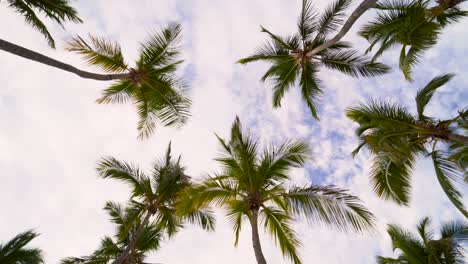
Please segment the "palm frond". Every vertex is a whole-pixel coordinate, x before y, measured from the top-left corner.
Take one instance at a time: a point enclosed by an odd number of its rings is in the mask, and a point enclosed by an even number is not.
[[[399,204],[408,205],[409,201],[411,186],[411,173],[413,166],[414,158],[410,156],[398,163],[396,163],[389,158],[386,153],[382,153],[374,158],[372,167],[371,176],[370,176],[374,191],[380,198],[391,200]]]
[[[46,39],[50,47],[55,48],[55,42],[52,36],[48,30],[46,26],[39,18],[35,13],[33,9],[28,5],[28,3],[22,0],[8,0],[9,6],[22,15],[27,23],[40,32]]]
[[[409,264],[406,259],[405,259],[397,258],[399,259],[390,258],[379,256],[377,258],[377,264]]]
[[[267,29],[262,26],[261,27],[261,32],[263,33],[267,33],[272,41],[273,41],[274,45],[290,51],[293,51],[299,48],[299,41],[298,37],[294,35],[287,38],[282,37],[274,34]]]
[[[133,101],[137,108],[139,119],[137,128],[139,132],[139,139],[147,138],[155,132],[156,124],[159,123],[164,126],[180,126],[186,123],[190,115],[191,101],[186,94],[186,90],[180,80],[167,76],[151,76],[143,81],[139,91],[134,94]]]
[[[117,43],[98,36],[94,36],[90,34],[89,36],[89,44],[86,40],[79,36],[74,37],[67,41],[66,51],[75,52],[83,56],[87,63],[91,65],[99,68],[107,72],[116,73],[124,72],[130,70],[124,60],[120,45]]]
[[[96,169],[102,178],[109,178],[119,180],[131,185],[132,187],[132,196],[136,196],[145,195],[152,192],[148,177],[143,174],[138,167],[132,164],[126,162],[120,161],[112,157],[105,157],[99,161]]]
[[[374,230],[374,222],[375,218],[372,213],[362,205],[360,199],[354,195],[348,194],[346,190],[340,189],[333,186],[327,186],[323,187],[317,186],[312,186],[308,187],[297,187],[291,188],[289,192],[283,195],[288,204],[293,212],[306,216],[310,220],[321,222],[344,231],[351,229],[360,232]]]
[[[361,125],[369,126],[367,128],[374,128],[382,126],[397,126],[395,125],[410,127],[414,125],[416,121],[409,111],[405,107],[395,104],[388,103],[383,101],[371,101],[366,104],[360,104],[359,106],[347,108],[346,113],[347,117]],[[362,133],[366,130],[362,130],[360,132]]]
[[[135,85],[130,80],[124,79],[126,80],[119,80],[114,83],[103,91],[103,96],[96,100],[97,103],[101,104],[116,103],[121,104],[130,102],[132,100],[132,96],[136,93],[135,89]]]
[[[418,91],[415,100],[416,102],[418,115],[420,120],[424,120],[428,118],[424,116],[424,109],[431,99],[435,91],[440,87],[444,85],[454,77],[454,74],[446,74],[435,77],[431,80],[425,87]]]
[[[266,206],[263,206],[260,212],[263,217],[263,221],[265,229],[273,236],[276,244],[279,244],[281,250],[283,254],[287,256],[293,263],[298,264],[302,263],[298,255],[297,249],[300,245],[300,241],[298,240],[297,235],[291,225],[291,218],[288,214],[281,210]]]
[[[262,61],[271,62],[282,61],[289,58],[289,51],[285,49],[280,45],[277,44],[277,42],[268,42],[261,47],[256,49],[256,50],[251,56],[241,59],[236,62],[243,64],[244,64],[256,61]]]
[[[266,148],[260,160],[258,171],[259,177],[261,177],[265,188],[272,185],[277,181],[288,179],[289,176],[287,174],[291,168],[303,166],[310,157],[311,155],[311,147],[304,141],[293,141],[290,140],[286,141],[278,147],[274,147]]]
[[[26,245],[39,235],[31,230],[28,231],[17,234],[16,236],[2,244],[0,244],[0,263],[13,264],[20,263],[18,264],[24,263],[39,264],[44,263],[43,259],[42,250],[35,248],[27,248]]]
[[[466,222],[458,221],[450,221],[452,222],[445,223],[442,225],[441,230],[441,237],[444,239],[449,239],[456,243],[463,243],[468,241],[468,225]]]
[[[455,141],[450,143],[449,148],[448,150],[450,154],[449,159],[450,160],[457,164],[460,169],[465,171],[468,167],[468,147],[467,145],[460,142]],[[468,177],[468,173],[465,173],[467,178]]]
[[[325,67],[336,70],[349,75],[353,77],[372,77],[384,74],[389,72],[390,68],[382,63],[374,62],[364,56],[357,54],[357,51],[353,50],[344,50],[340,51],[334,52],[329,52],[319,59]]]
[[[350,5],[352,1],[350,0],[335,0],[332,4],[327,7],[320,17],[318,23],[317,36],[323,35],[325,36],[329,33],[336,31],[344,22],[345,13],[344,12]]]
[[[179,60],[178,57],[180,55],[181,49],[180,45],[181,41],[182,29],[179,24],[172,24],[158,32],[153,32],[147,41],[141,44],[140,53],[140,57],[137,63],[140,69],[141,68],[148,70],[152,69],[156,67],[173,63]]]
[[[462,194],[457,187],[466,186],[463,182],[463,174],[460,172],[455,164],[441,155],[438,151],[433,151],[431,155],[433,162],[437,178],[443,190],[449,199],[452,203],[464,216],[468,218],[468,212],[465,207],[463,203],[463,199]]]
[[[391,238],[394,249],[398,249],[402,251],[407,259],[409,263],[424,264],[424,256],[426,255],[424,246],[421,241],[420,241],[412,234],[402,229],[398,226],[394,225],[388,225],[387,231]]]
[[[184,219],[185,219],[190,223],[195,224],[201,226],[204,230],[211,231],[215,229],[215,218],[214,213],[212,210],[206,209],[192,209],[191,211],[185,214]]]
[[[427,244],[429,241],[434,239],[434,232],[430,227],[431,222],[429,218],[427,217],[425,217],[418,223],[417,228],[419,234],[425,244]]]
[[[282,98],[283,98],[285,93],[290,87],[294,86],[296,80],[298,75],[300,64],[291,56],[275,62],[262,77],[262,81],[270,80],[273,84],[273,107],[280,107]]]
[[[319,119],[317,111],[317,105],[320,94],[323,93],[320,87],[321,82],[316,76],[318,71],[315,66],[311,63],[306,63],[302,65],[302,70],[300,74],[300,80],[299,84],[301,88],[301,94],[303,99],[306,103],[313,117],[317,120]]]
[[[456,7],[454,7],[446,10],[437,16],[435,17],[438,23],[443,27],[444,27],[453,23],[459,22],[459,21],[468,16],[468,11],[462,10]]]
[[[237,247],[239,240],[239,236],[242,229],[242,224],[243,218],[249,216],[249,210],[248,206],[246,202],[242,200],[238,200],[232,199],[227,202],[227,214],[226,216],[232,227],[235,234],[235,240],[234,245]]]
[[[298,22],[298,28],[302,41],[305,41],[310,40],[312,34],[316,31],[317,27],[317,22],[315,18],[317,14],[316,13],[312,4],[312,1],[308,0],[303,0],[302,3],[301,13]]]

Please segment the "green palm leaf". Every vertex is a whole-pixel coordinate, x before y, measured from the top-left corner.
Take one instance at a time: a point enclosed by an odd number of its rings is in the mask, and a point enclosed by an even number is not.
[[[32,240],[38,236],[38,234],[30,230],[25,232],[18,234],[13,238],[0,245],[0,263],[5,264],[27,264],[25,263],[37,264],[44,263],[41,249],[33,248],[27,248],[26,245]]]
[[[455,164],[441,155],[438,151],[434,151],[431,155],[433,162],[437,178],[442,188],[447,196],[450,200],[455,206],[464,216],[468,218],[468,212],[463,204],[462,195],[458,188],[466,185],[463,182],[463,174],[459,170]]]
[[[120,45],[118,43],[110,41],[98,36],[94,36],[90,34],[89,37],[89,43],[81,37],[77,36],[70,39],[67,43],[66,51],[75,52],[83,56],[84,59],[91,65],[98,67],[107,72],[114,73],[121,73],[130,70],[125,62],[122,54]]]
[[[357,51],[351,50],[344,50],[346,51],[329,52],[319,60],[323,63],[325,67],[336,70],[354,77],[372,77],[387,73],[390,69],[389,67],[381,63],[373,62],[364,56],[357,55]]]
[[[26,22],[41,33],[46,39],[50,47],[55,48],[55,42],[47,28],[37,15],[35,10],[37,10],[63,27],[63,23],[68,20],[77,23],[81,23],[82,21],[78,16],[77,11],[69,4],[69,0],[56,0],[52,1],[36,0],[33,1],[29,0],[7,0],[8,5],[24,17]]]
[[[446,75],[441,75],[434,78],[422,89],[418,91],[415,99],[416,101],[417,110],[419,119],[423,120],[428,118],[424,115],[424,109],[431,99],[435,91],[440,87],[444,85],[454,77],[454,74],[444,74]]]
[[[275,243],[279,244],[283,255],[285,255],[292,261],[296,264],[302,263],[299,257],[296,249],[301,245],[297,237],[296,233],[291,225],[292,219],[290,216],[283,211],[271,207],[263,206],[261,212],[263,216],[263,221],[265,229],[274,237]]]
[[[321,187],[315,186],[309,187],[292,187],[289,192],[285,193],[284,197],[293,212],[304,215],[308,219],[324,223],[344,231],[348,231],[350,229],[361,232],[374,229],[373,221],[374,217],[361,203],[358,197],[349,194],[344,190],[331,186]]]
[[[320,87],[320,80],[318,80],[316,75],[318,71],[314,65],[310,63],[302,64],[302,70],[300,78],[300,82],[301,92],[302,97],[309,109],[313,117],[318,120],[317,106],[317,102],[319,97],[323,92]]]
[[[399,204],[408,205],[411,186],[411,174],[413,167],[413,158],[409,157],[405,160],[397,164],[389,159],[384,153],[374,158],[370,177],[373,188],[377,195],[382,198],[391,200]]]
[[[335,0],[324,12],[320,17],[318,22],[317,37],[322,35],[326,36],[329,33],[336,31],[344,22],[344,18],[345,14],[344,11],[351,5],[351,0]]]
[[[318,24],[315,18],[316,17],[316,13],[313,7],[312,2],[312,1],[307,0],[303,0],[302,3],[302,7],[300,16],[298,22],[298,30],[301,37],[303,41],[310,40],[311,36],[317,29]]]

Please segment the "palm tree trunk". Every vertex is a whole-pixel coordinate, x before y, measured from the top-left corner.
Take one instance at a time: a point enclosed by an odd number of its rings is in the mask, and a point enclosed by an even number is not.
[[[251,223],[252,229],[252,237],[253,247],[256,259],[258,264],[267,264],[267,263],[264,256],[262,252],[260,240],[258,230],[258,209],[253,209],[251,210],[252,214],[252,219]]]
[[[4,40],[0,38],[0,50],[2,50],[24,58],[30,60],[34,61],[56,68],[69,72],[73,73],[83,78],[96,80],[103,81],[115,80],[120,79],[127,79],[131,77],[129,73],[119,74],[101,74],[93,73],[81,70],[73,66],[59,61],[49,57],[36,52],[17,45]]]
[[[341,29],[333,38],[319,46],[308,52],[306,54],[307,57],[310,57],[319,52],[333,45],[343,38],[353,25],[363,13],[376,4],[378,0],[364,0],[353,12]]]
[[[468,144],[468,136],[467,136],[451,133],[448,134],[448,139],[451,141],[455,141],[465,143],[463,144]]]
[[[146,215],[143,221],[139,226],[137,230],[131,239],[130,243],[129,243],[125,249],[113,263],[114,264],[121,264],[125,261],[129,254],[134,248],[138,239],[139,239],[143,232],[145,227],[146,227],[152,214],[150,211],[147,211]]]

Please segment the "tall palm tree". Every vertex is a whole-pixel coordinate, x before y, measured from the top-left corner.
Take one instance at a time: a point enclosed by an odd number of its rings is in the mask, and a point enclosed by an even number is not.
[[[90,255],[81,257],[69,257],[61,261],[62,264],[107,264],[117,259],[123,252],[136,232],[140,222],[137,216],[139,212],[134,207],[130,206],[124,208],[119,204],[112,202],[108,202],[104,208],[109,214],[113,223],[117,224],[117,231],[114,239],[107,236],[101,240],[100,247]],[[124,263],[141,264],[150,264],[144,260],[149,252],[156,251],[160,248],[161,242],[164,237],[163,232],[156,223],[144,227],[142,234],[136,241],[134,249],[130,251],[128,256]]]
[[[435,234],[430,225],[430,219],[426,217],[421,220],[417,227],[419,238],[413,234],[396,225],[389,225],[387,231],[391,238],[394,250],[398,249],[401,252],[397,258],[392,258],[377,256],[377,263],[382,264],[461,264],[465,263],[465,251],[463,247],[464,243],[468,242],[468,224],[455,221],[443,224],[440,230],[440,238],[435,240]]]
[[[108,157],[101,160],[98,164],[97,170],[101,177],[119,180],[129,184],[132,190],[131,200],[132,208],[135,212],[132,214],[140,223],[135,231],[129,241],[125,249],[113,263],[116,264],[122,264],[128,259],[129,255],[135,248],[137,242],[153,218],[159,229],[164,231],[170,236],[174,235],[182,226],[184,220],[201,225],[205,230],[212,230],[214,227],[214,218],[210,210],[194,208],[188,211],[182,216],[177,212],[177,208],[181,200],[182,194],[192,185],[189,178],[185,173],[185,168],[180,165],[180,157],[174,160],[171,155],[171,147],[170,143],[168,149],[164,158],[154,164],[153,168],[149,176],[145,175],[139,168],[131,164],[120,161],[112,157]]]
[[[57,23],[63,27],[64,22],[69,21],[76,23],[81,23],[82,21],[78,16],[77,11],[70,4],[70,0],[6,0],[5,3],[16,12],[23,16],[26,22],[41,33],[46,39],[50,47],[55,48],[55,42],[43,21],[39,17],[37,13],[41,14]]]
[[[32,231],[27,231],[17,235],[10,240],[0,245],[0,263],[5,264],[37,264],[44,263],[41,249],[33,248],[24,248],[28,243],[39,235]]]
[[[190,114],[191,101],[186,96],[186,86],[183,80],[177,76],[176,71],[182,62],[179,58],[180,54],[181,27],[176,23],[158,32],[152,33],[148,40],[141,44],[139,57],[132,69],[125,61],[119,44],[100,37],[89,36],[89,42],[78,36],[71,39],[68,43],[67,50],[81,54],[88,63],[108,73],[100,74],[82,71],[70,65],[2,40],[0,40],[0,48],[16,55],[76,74],[80,77],[104,81],[114,81],[109,87],[104,90],[102,97],[97,100],[98,103],[131,103],[136,106],[139,118],[138,124],[139,138],[145,138],[153,133],[158,122],[164,126],[183,125],[187,120]]]
[[[232,223],[235,235],[235,244],[237,246],[242,225],[244,219],[248,219],[251,226],[253,247],[258,264],[263,264],[267,263],[261,248],[258,228],[259,222],[263,223],[264,228],[275,238],[275,242],[279,243],[282,253],[295,263],[301,263],[297,250],[300,242],[292,226],[295,216],[306,216],[311,220],[320,222],[346,230],[364,231],[373,229],[374,216],[362,205],[358,197],[348,194],[345,190],[331,186],[296,186],[291,183],[290,169],[296,167],[302,167],[310,156],[310,147],[303,141],[287,141],[277,147],[273,146],[265,148],[260,155],[259,142],[251,136],[243,133],[240,122],[237,117],[231,129],[231,136],[228,142],[218,137],[223,153],[217,160],[221,164],[223,169],[220,174],[203,179],[190,190],[188,197],[180,207],[182,211],[199,206],[203,207],[211,205],[220,206],[227,210],[227,218]]]
[[[411,187],[411,172],[415,161],[418,156],[428,157],[432,159],[437,179],[447,196],[463,215],[468,217],[468,213],[463,204],[463,197],[458,187],[466,188],[463,178],[468,166],[468,110],[460,110],[457,116],[450,119],[444,120],[426,116],[424,111],[437,89],[447,83],[454,75],[446,74],[434,78],[422,89],[418,91],[415,99],[417,111],[417,115],[412,115],[404,106],[380,101],[374,101],[347,109],[347,116],[359,125],[356,131],[360,141],[360,146],[353,152],[355,156],[362,147],[366,147],[374,157],[371,175],[371,180],[375,191],[381,198],[393,200],[399,204],[407,205],[409,201],[409,194]]]
[[[422,57],[424,52],[435,45],[443,28],[453,23],[457,22],[462,18],[468,15],[468,11],[461,10],[458,5],[465,0],[439,0],[435,1],[421,0],[385,0],[379,2],[375,7],[378,11],[376,19],[364,25],[359,34],[371,43],[367,51],[371,51],[375,45],[380,45],[372,59],[375,60],[386,51],[398,45],[402,46],[401,47],[399,66],[404,75],[407,80],[412,80],[411,76],[413,67],[419,62]],[[436,6],[431,6],[431,2],[436,2]]]
[[[320,66],[339,71],[354,77],[370,77],[387,73],[389,68],[383,64],[372,61],[351,48],[350,43],[339,41],[361,14],[377,1],[365,1],[358,7],[335,37],[330,38],[330,34],[334,33],[344,22],[345,11],[350,4],[352,0],[336,0],[328,7],[322,15],[317,15],[310,0],[303,0],[301,12],[298,23],[298,32],[288,37],[282,37],[274,34],[262,26],[262,32],[266,32],[271,39],[265,45],[257,49],[255,53],[238,61],[243,64],[258,61],[264,61],[273,64],[262,77],[263,82],[270,79],[273,83],[273,107],[280,107],[282,98],[287,90],[298,82],[301,90],[302,97],[314,117],[318,120],[317,107],[317,98],[323,92],[317,74]]]

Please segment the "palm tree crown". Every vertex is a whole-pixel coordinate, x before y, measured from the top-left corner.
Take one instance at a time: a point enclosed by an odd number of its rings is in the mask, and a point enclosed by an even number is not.
[[[24,248],[28,243],[39,235],[32,231],[27,231],[17,235],[13,238],[5,243],[0,244],[0,263],[5,264],[39,264],[44,263],[41,249],[33,248]]]
[[[255,61],[264,61],[273,64],[262,77],[263,82],[268,79],[273,82],[273,107],[280,107],[282,98],[287,90],[298,82],[301,90],[302,97],[314,117],[318,120],[317,107],[317,98],[323,92],[317,75],[320,65],[336,70],[354,77],[369,77],[384,74],[390,69],[383,64],[371,61],[351,48],[350,43],[338,41],[324,49],[315,50],[330,39],[330,34],[336,31],[343,23],[344,12],[350,4],[352,0],[338,0],[328,7],[322,15],[317,15],[310,0],[303,0],[301,13],[298,23],[298,32],[288,37],[277,36],[263,27],[262,31],[269,35],[270,41],[260,48],[252,55],[238,61],[243,64]]]
[[[109,73],[115,77],[107,80],[118,79],[104,91],[103,96],[96,101],[100,103],[123,103],[132,102],[137,108],[139,119],[138,126],[139,138],[144,138],[154,133],[157,122],[165,126],[182,125],[188,120],[191,102],[186,95],[186,86],[183,80],[176,75],[177,68],[183,61],[179,59],[180,52],[181,28],[179,24],[173,24],[159,32],[153,33],[147,41],[141,44],[139,56],[134,68],[129,67],[122,56],[120,45],[100,37],[89,36],[89,42],[78,36],[71,39],[68,43],[67,50],[81,54],[88,63]]]
[[[90,255],[81,257],[70,257],[62,260],[61,264],[107,264],[117,259],[124,251],[126,247],[134,236],[140,224],[140,220],[135,216],[138,215],[138,210],[131,206],[125,208],[116,203],[108,202],[104,208],[109,214],[113,223],[117,224],[117,233],[114,239],[110,237],[106,237],[102,239],[99,248]],[[144,227],[144,230],[137,240],[133,249],[126,260],[126,263],[141,264],[145,264],[144,260],[149,252],[157,251],[160,247],[161,241],[164,237],[163,232],[159,229],[157,224],[151,224]]]
[[[162,160],[155,163],[149,176],[145,175],[139,168],[129,163],[123,162],[111,157],[104,158],[99,162],[97,170],[102,178],[110,178],[122,181],[131,186],[132,192],[130,203],[133,213],[128,215],[135,221],[140,221],[137,229],[127,245],[125,250],[113,264],[122,264],[127,259],[130,253],[135,247],[138,240],[142,235],[145,229],[151,223],[150,219],[153,218],[153,223],[170,237],[176,233],[183,225],[184,221],[198,224],[208,231],[214,229],[214,218],[210,210],[194,208],[188,211],[182,216],[176,211],[181,201],[182,194],[192,185],[189,178],[185,173],[185,168],[180,165],[180,158],[173,159],[171,153],[171,147],[170,143],[165,156]]]
[[[396,225],[389,225],[387,231],[391,238],[394,250],[398,249],[400,253],[397,259],[379,256],[377,258],[377,263],[382,264],[461,264],[465,263],[465,251],[463,247],[464,243],[468,242],[468,225],[465,223],[454,221],[442,225],[439,239],[435,239],[435,234],[430,225],[430,219],[426,217],[421,220],[417,227],[419,238],[413,234]]]
[[[459,188],[466,188],[466,183],[462,180],[468,166],[468,137],[458,133],[468,133],[468,111],[464,110],[460,111],[458,115],[450,119],[442,120],[426,116],[424,111],[437,89],[449,81],[454,75],[447,74],[439,76],[431,80],[423,89],[419,90],[415,98],[417,111],[417,115],[412,115],[405,107],[395,104],[375,101],[347,109],[347,116],[359,125],[357,132],[361,143],[354,153],[355,155],[362,147],[366,147],[374,156],[371,178],[375,191],[380,197],[392,200],[400,204],[408,205],[410,188],[411,172],[417,156],[429,156],[433,161],[436,177],[447,196],[463,215],[468,217],[468,213],[462,203],[463,198]]]
[[[45,25],[36,13],[38,12],[62,26],[65,21],[71,21],[75,23],[81,23],[82,21],[78,16],[77,11],[69,4],[70,0],[6,0],[8,6],[24,17],[26,22],[39,31],[46,39],[50,47],[55,48],[55,42],[53,38]]]
[[[235,235],[235,245],[237,245],[244,218],[248,219],[252,227],[252,237],[255,254],[258,263],[266,263],[261,248],[258,232],[258,216],[263,224],[267,232],[271,234],[279,245],[284,255],[295,263],[301,263],[297,250],[300,242],[292,226],[293,216],[305,216],[312,220],[328,224],[344,230],[352,229],[358,231],[365,231],[373,228],[373,215],[362,205],[357,197],[349,194],[344,190],[331,186],[322,187],[313,185],[300,187],[291,184],[290,168],[303,166],[310,156],[310,147],[303,141],[287,141],[277,147],[273,146],[267,147],[260,153],[258,141],[249,135],[245,135],[242,131],[240,122],[237,117],[232,127],[230,140],[226,141],[218,137],[223,153],[217,160],[221,164],[223,169],[221,173],[204,179],[190,191],[184,208],[212,205],[224,207],[227,211],[227,217],[233,226]]]
[[[368,40],[371,44],[367,51],[371,51],[375,45],[380,45],[373,58],[374,61],[387,50],[397,45],[401,45],[399,66],[407,80],[412,80],[411,74],[413,66],[417,64],[422,56],[423,52],[429,49],[435,45],[442,29],[448,25],[456,22],[468,15],[468,11],[462,11],[457,5],[464,1],[456,0],[438,0],[436,6],[430,7],[432,1],[424,0],[385,0],[380,2],[375,7],[378,11],[377,18],[367,24],[360,30],[359,34]]]

